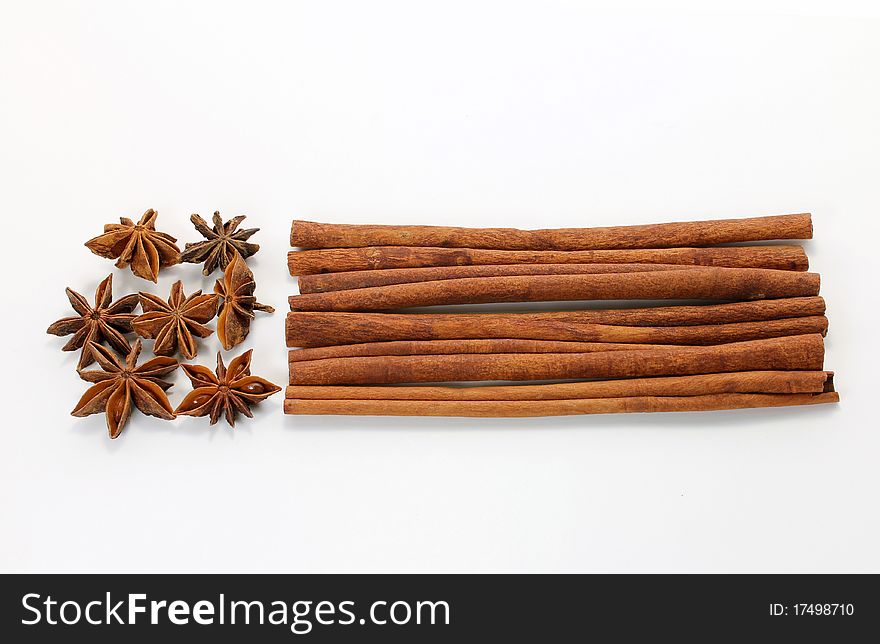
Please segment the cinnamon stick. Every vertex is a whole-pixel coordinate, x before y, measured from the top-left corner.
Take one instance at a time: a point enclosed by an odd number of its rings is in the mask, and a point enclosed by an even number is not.
[[[376,355],[431,355],[461,353],[587,353],[600,351],[660,348],[682,345],[715,345],[742,341],[818,333],[824,336],[827,332],[828,322],[824,316],[807,317],[765,321],[710,325],[671,327],[635,327],[604,325],[579,325],[574,328],[555,328],[557,335],[568,335],[563,339],[526,339],[502,338],[383,341],[312,348],[305,348],[290,352],[290,362],[332,357],[346,357]]]
[[[461,381],[582,379],[587,378],[619,378],[761,370],[821,370],[824,358],[823,336],[815,334],[733,343],[709,347],[681,347],[659,350],[614,351],[593,353],[423,355],[332,358],[290,363],[290,384],[303,385],[376,384]]]
[[[489,401],[546,400],[589,398],[613,398],[647,396],[688,396],[729,393],[763,393],[767,394],[818,393],[833,391],[833,373],[822,371],[748,371],[742,372],[578,382],[531,385],[451,386],[287,386],[285,398],[296,399],[352,400],[411,400],[446,401],[485,400]]]
[[[364,270],[463,265],[648,263],[798,270],[807,270],[809,263],[803,248],[797,245],[767,245],[730,247],[563,251],[519,251],[482,249],[387,246],[358,248],[293,251],[288,253],[288,267],[292,275]]]
[[[555,312],[431,314],[425,313],[402,313],[291,312],[287,315],[286,326],[287,345],[291,347],[315,347],[342,344],[384,341],[480,338],[514,338],[571,341],[585,340],[582,326],[598,324],[622,326],[699,326],[814,316],[822,316],[825,311],[825,300],[819,296],[695,306],[683,306]]]
[[[788,215],[612,227],[523,230],[508,228],[473,228],[429,226],[361,225],[331,224],[294,220],[291,229],[291,246],[311,249],[379,246],[412,246],[457,247],[518,250],[569,250],[659,248],[712,245],[763,240],[813,238],[810,214]]]
[[[289,363],[328,358],[397,355],[446,355],[463,353],[478,354],[507,353],[589,353],[603,351],[613,351],[643,349],[662,349],[676,346],[669,344],[633,344],[606,342],[554,341],[501,338],[499,339],[466,339],[376,342],[314,348],[306,348],[289,351]]]
[[[713,411],[719,410],[809,405],[840,402],[837,392],[816,394],[716,394],[680,397],[644,397],[519,401],[434,401],[412,400],[323,400],[285,399],[284,410],[286,414],[332,415],[416,416],[503,417],[532,417],[611,413]]]
[[[687,270],[695,268],[690,265],[662,264],[514,264],[512,265],[484,265],[452,266],[354,271],[301,275],[298,279],[299,293],[304,294],[418,282],[473,277],[486,277],[520,275],[589,274],[641,272],[663,270]]]
[[[290,296],[289,304],[292,311],[366,311],[442,305],[512,302],[645,299],[652,300],[673,299],[740,300],[793,297],[817,295],[819,291],[819,274],[812,273],[759,269],[703,268],[684,271],[662,271],[614,274],[572,275],[540,275],[453,279]]]
[[[463,338],[517,338],[537,340],[584,341],[584,325],[601,324],[619,326],[703,326],[801,317],[820,316],[825,312],[825,300],[820,297],[795,297],[785,299],[696,306],[663,306],[635,309],[608,309],[531,313],[351,313],[296,311],[287,314],[286,327],[287,347],[320,347],[333,345],[400,340],[439,340]]]

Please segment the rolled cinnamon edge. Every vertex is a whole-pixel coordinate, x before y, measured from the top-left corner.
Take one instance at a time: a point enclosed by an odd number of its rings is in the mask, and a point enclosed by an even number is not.
[[[811,239],[813,233],[810,213],[785,215],[608,227],[525,230],[509,228],[477,228],[434,226],[371,225],[332,224],[297,220],[292,222],[290,240],[291,246],[305,248],[338,248],[380,246],[413,246],[543,250],[627,249],[702,246],[755,241],[791,239]]]
[[[633,413],[709,411],[822,404],[839,402],[838,393],[800,394],[739,394],[735,393],[677,397],[637,397],[549,400],[488,401],[363,400],[284,399],[285,414],[315,415],[425,416],[488,417],[531,417],[620,413]]]
[[[827,393],[835,391],[834,384],[834,371],[825,371],[826,379],[824,384],[823,391]]]
[[[614,274],[506,276],[454,279],[289,296],[289,304],[292,311],[374,311],[443,305],[551,301],[692,299],[713,301],[766,299],[818,295],[820,283],[819,274],[765,269],[703,267],[685,271],[661,271]]]
[[[662,264],[635,264],[527,264],[493,265],[437,266],[417,268],[407,268],[337,272],[302,275],[298,276],[298,285],[300,294],[316,293],[409,283],[473,277],[487,277],[529,275],[598,274],[613,273],[646,272],[662,270],[689,270],[696,267],[692,265]]]
[[[792,318],[822,316],[826,310],[823,298],[817,296],[690,306],[674,306],[553,312],[506,313],[362,313],[340,312],[291,312],[286,317],[286,337],[288,346],[311,347],[383,341],[482,338],[512,338],[575,341],[585,341],[582,326],[598,324],[614,326],[704,326]]]
[[[612,351],[592,353],[417,355],[331,358],[290,363],[290,385],[338,385],[389,384],[429,382],[557,380],[599,378],[621,378],[684,375],[743,371],[788,370],[821,371],[824,360],[824,343],[821,334],[812,334],[733,343],[707,347],[681,347],[659,350]]]
[[[743,372],[705,374],[682,376],[572,382],[531,385],[433,386],[287,386],[285,397],[291,399],[342,400],[400,400],[455,401],[479,400],[488,401],[541,400],[591,398],[616,398],[642,396],[688,396],[733,393],[787,394],[826,393],[834,391],[831,372],[815,371],[748,371]]]
[[[782,270],[805,271],[810,265],[803,248],[798,245],[764,245],[697,248],[680,248],[562,251],[496,250],[469,248],[444,248],[389,246],[358,248],[331,248],[314,250],[292,251],[288,253],[288,266],[292,276],[334,272],[466,265],[555,264],[596,264],[643,263],[777,269]]]

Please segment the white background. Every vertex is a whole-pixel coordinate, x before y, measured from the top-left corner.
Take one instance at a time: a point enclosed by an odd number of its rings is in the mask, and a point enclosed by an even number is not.
[[[0,569],[7,571],[880,571],[878,503],[877,328],[878,152],[880,148],[880,27],[855,5],[826,3],[764,3],[763,9],[697,13],[681,2],[663,11],[570,2],[401,2],[181,3],[107,2],[4,2],[0,24],[0,173],[3,219],[3,419],[0,449]],[[245,346],[255,348],[254,373],[285,384],[284,310],[295,283],[285,271],[289,224],[293,216],[327,221],[533,227],[606,225],[812,211],[817,237],[807,245],[813,269],[821,272],[830,321],[826,367],[835,370],[843,402],[836,407],[661,415],[505,420],[284,417],[279,393],[233,430],[189,417],[166,423],[136,414],[118,441],[108,440],[103,415],[79,420],[68,415],[87,385],[74,374],[76,356],[59,351],[65,340],[44,334],[49,323],[68,314],[65,285],[92,297],[97,282],[113,270],[116,294],[152,289],[166,296],[172,281],[183,277],[188,291],[213,286],[192,264],[162,272],[158,290],[81,246],[119,216],[137,217],[150,206],[159,210],[159,227],[184,241],[196,241],[189,213],[247,214],[262,249],[253,262],[260,299],[279,311],[259,317]],[[210,365],[218,345],[214,336],[202,344],[199,360]],[[176,405],[190,386],[179,372],[170,399]]]

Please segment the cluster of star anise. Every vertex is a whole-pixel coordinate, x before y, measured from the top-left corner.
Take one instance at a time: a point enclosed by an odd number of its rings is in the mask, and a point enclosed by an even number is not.
[[[197,213],[190,216],[193,224],[206,240],[187,244],[182,254],[173,236],[155,230],[156,210],[147,210],[136,225],[130,218],[120,218],[120,224],[105,224],[104,233],[85,243],[94,254],[118,260],[116,267],[129,267],[136,276],[156,282],[160,269],[183,262],[204,263],[202,272],[206,277],[219,268],[224,272],[209,295],[199,290],[186,297],[181,280],[174,283],[167,301],[149,292],[127,295],[113,302],[111,274],[98,285],[93,306],[85,297],[69,288],[65,290],[76,315],[57,320],[46,332],[60,336],[73,335],[63,347],[64,351],[81,350],[76,369],[82,379],[92,383],[71,414],[78,417],[105,412],[110,438],[118,437],[135,406],[143,413],[168,420],[178,415],[209,416],[212,426],[222,415],[232,427],[238,412],[252,418],[250,407],[281,389],[267,380],[250,375],[251,350],[232,360],[227,370],[218,351],[216,375],[200,365],[179,365],[175,354],[191,360],[198,354],[197,338],[205,338],[215,331],[205,325],[217,317],[217,336],[226,351],[240,344],[247,336],[256,311],[274,312],[272,308],[257,302],[254,293],[257,284],[245,260],[259,250],[259,246],[247,241],[259,228],[237,230],[245,216],[238,216],[225,223],[215,211],[211,228]],[[164,392],[173,385],[162,379],[181,366],[192,381],[193,390],[175,410]],[[153,352],[157,357],[137,366],[143,338],[153,339]],[[100,370],[83,369],[96,361]],[[139,336],[132,345],[126,336],[133,334]],[[139,303],[143,313],[133,313]]]

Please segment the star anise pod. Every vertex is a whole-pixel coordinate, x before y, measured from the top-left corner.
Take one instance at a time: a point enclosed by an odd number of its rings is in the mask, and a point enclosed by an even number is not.
[[[236,252],[246,259],[256,253],[260,249],[259,245],[247,242],[250,237],[260,229],[258,228],[236,230],[241,222],[247,217],[243,215],[234,217],[224,224],[217,210],[213,215],[214,228],[209,228],[207,222],[197,214],[191,215],[191,220],[197,231],[207,240],[194,243],[186,243],[185,249],[181,255],[181,262],[190,263],[204,263],[202,272],[206,277],[219,267],[223,271],[231,261]]]
[[[215,294],[203,294],[200,289],[188,297],[184,294],[182,281],[177,281],[172,286],[170,296],[166,302],[154,294],[143,292],[139,294],[141,305],[144,313],[133,320],[132,325],[135,332],[142,337],[155,339],[153,350],[154,355],[172,356],[178,351],[188,359],[195,358],[198,348],[194,336],[202,338],[209,336],[214,331],[203,325],[215,317],[219,303],[219,296]]]
[[[216,424],[222,413],[230,426],[234,427],[237,411],[248,417],[253,417],[250,407],[279,391],[281,388],[262,378],[250,374],[252,350],[248,350],[243,354],[233,359],[227,370],[221,355],[218,351],[216,374],[206,367],[199,365],[180,365],[191,381],[193,389],[184,399],[175,411],[176,414],[200,417],[210,415],[210,424]]]
[[[255,317],[254,310],[274,313],[274,308],[257,302],[254,293],[256,286],[253,274],[240,255],[236,253],[226,268],[223,279],[216,282],[214,291],[223,298],[218,317],[217,333],[224,349],[228,350],[241,343],[248,336],[251,320]]]
[[[81,369],[95,361],[88,347],[90,343],[100,344],[105,341],[118,351],[128,353],[131,347],[124,334],[132,332],[131,322],[136,316],[132,312],[138,303],[138,296],[134,294],[128,295],[112,303],[112,273],[100,283],[96,290],[94,307],[90,306],[85,297],[69,288],[65,291],[72,307],[79,315],[60,319],[48,327],[47,333],[61,336],[74,335],[62,348],[63,352],[83,349],[76,369]]]
[[[129,418],[133,405],[145,414],[168,420],[175,418],[174,410],[164,392],[173,385],[161,379],[175,370],[179,363],[171,357],[156,357],[137,367],[137,359],[141,349],[141,340],[137,339],[124,359],[108,349],[96,344],[91,344],[91,350],[102,370],[78,372],[81,378],[95,384],[87,390],[71,413],[74,417],[83,417],[97,413],[105,412],[110,438],[115,438],[119,435]]]
[[[94,253],[100,256],[117,260],[116,267],[123,268],[130,264],[132,272],[139,277],[156,282],[159,269],[179,263],[180,259],[180,250],[175,244],[176,238],[155,230],[156,210],[148,209],[137,224],[127,217],[120,217],[120,224],[105,224],[104,233],[86,242],[85,245]]]

